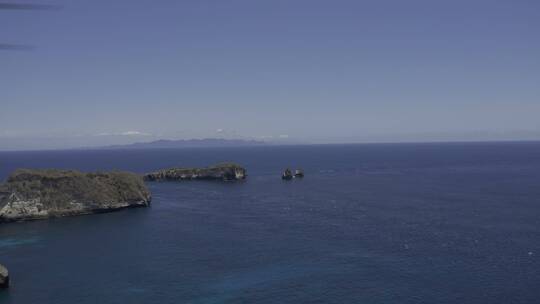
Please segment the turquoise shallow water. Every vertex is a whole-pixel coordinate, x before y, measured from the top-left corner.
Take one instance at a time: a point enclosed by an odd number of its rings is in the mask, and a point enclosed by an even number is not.
[[[224,183],[214,182],[150,183],[154,200],[151,207],[96,215],[0,225],[0,262],[9,267],[13,282],[11,290],[0,292],[0,303],[537,303],[540,298],[540,149],[540,143],[458,143],[452,144],[399,144],[304,146],[213,149],[114,151],[0,152],[0,179],[17,167],[49,167],[72,168],[88,171],[118,169],[142,172],[170,166],[200,166],[225,161],[236,161],[247,167],[249,176],[245,182]],[[307,178],[285,182],[280,179],[280,172],[286,166],[303,167]]]

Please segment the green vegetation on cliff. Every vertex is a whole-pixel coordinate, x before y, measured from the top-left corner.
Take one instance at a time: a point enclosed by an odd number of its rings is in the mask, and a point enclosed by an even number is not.
[[[127,207],[148,206],[152,198],[141,177],[135,174],[126,172],[86,173],[69,170],[41,170],[19,169],[10,175],[6,183],[0,185],[0,221],[32,219],[110,211]]]
[[[149,173],[144,176],[144,179],[148,181],[166,181],[189,180],[224,180],[224,181],[245,179],[246,175],[246,169],[237,164],[233,163],[222,163],[206,168],[171,168]]]

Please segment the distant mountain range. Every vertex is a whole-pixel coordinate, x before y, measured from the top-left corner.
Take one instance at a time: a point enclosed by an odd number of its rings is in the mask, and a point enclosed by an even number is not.
[[[208,139],[200,139],[178,140],[161,140],[121,145],[114,145],[102,147],[100,149],[152,149],[175,148],[186,148],[209,147],[228,147],[251,146],[264,145],[266,142],[253,140],[229,139],[224,139],[210,138]]]

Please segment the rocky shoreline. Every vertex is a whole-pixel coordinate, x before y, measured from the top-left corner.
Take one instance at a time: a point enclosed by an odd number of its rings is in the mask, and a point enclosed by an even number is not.
[[[173,168],[156,171],[142,176],[128,172],[107,172],[83,173],[78,171],[49,169],[45,170],[18,169],[9,176],[6,182],[0,185],[0,223],[7,222],[41,219],[116,211],[124,208],[143,207],[149,206],[151,201],[151,194],[143,181],[217,180],[222,181],[242,180],[246,178],[246,169],[237,164],[231,163],[224,163],[204,168]]]
[[[0,223],[19,221],[33,220],[107,212],[128,208],[149,206],[151,201],[151,194],[143,181],[215,180],[225,181],[242,180],[247,176],[245,168],[233,163],[226,163],[204,168],[172,168],[149,173],[142,176],[128,172],[105,172],[87,173],[71,170],[60,170],[52,169],[44,170],[18,169],[9,176],[5,183],[0,184]],[[0,264],[0,289],[8,288],[10,283],[9,273],[6,267]]]
[[[1,264],[0,265],[0,289],[9,287],[9,280],[10,282],[9,274],[8,270]]]
[[[224,163],[205,168],[171,168],[145,174],[143,179],[146,181],[171,181],[194,180],[220,180],[225,181],[242,180],[246,178],[246,169],[237,164],[231,163]]]
[[[120,209],[136,207],[148,207],[151,201],[151,195],[140,176],[130,172],[84,173],[76,171],[52,170],[39,170],[19,169],[10,175],[5,183],[0,185],[0,222],[5,222],[40,219],[115,211]]]

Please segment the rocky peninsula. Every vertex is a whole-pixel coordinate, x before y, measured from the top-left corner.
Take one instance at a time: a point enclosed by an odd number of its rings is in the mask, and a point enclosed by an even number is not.
[[[229,181],[246,179],[246,169],[235,163],[224,163],[205,168],[171,168],[149,173],[143,176],[145,181],[169,181],[192,180],[216,180]]]
[[[19,169],[12,173],[4,184],[0,184],[0,222],[42,219],[53,217],[59,217],[106,212],[133,207],[145,207],[150,205],[151,195],[140,176],[129,172],[85,173],[69,170],[41,170]]]
[[[0,289],[9,287],[9,274],[8,270],[4,266],[0,264]]]

